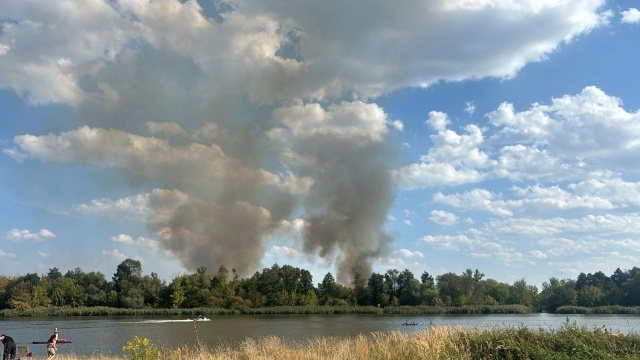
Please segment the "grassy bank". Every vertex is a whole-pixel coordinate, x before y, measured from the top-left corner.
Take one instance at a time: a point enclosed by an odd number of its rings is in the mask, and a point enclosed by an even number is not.
[[[612,314],[635,315],[640,315],[640,307],[607,306],[590,307],[570,306],[562,306],[557,309],[555,313],[562,314]]]
[[[446,314],[525,314],[532,313],[533,309],[520,305],[504,305],[490,306],[481,306],[446,307],[430,306],[390,306],[386,307],[364,306],[288,306],[253,308],[246,307],[234,309],[214,308],[168,309],[147,308],[143,309],[130,309],[106,307],[46,307],[20,310],[6,309],[0,311],[0,317],[40,317],[51,316],[56,317],[85,316],[192,316],[203,315],[208,316],[245,314],[254,315],[316,314],[400,314],[423,315]]]
[[[558,330],[551,330],[520,328],[469,329],[445,327],[432,327],[425,330],[406,333],[398,331],[386,333],[376,333],[350,338],[319,337],[302,342],[289,342],[277,337],[268,336],[258,339],[248,339],[240,344],[226,345],[213,349],[202,347],[170,349],[158,349],[143,341],[139,341],[128,347],[124,353],[125,357],[130,360],[227,360],[280,359],[284,360],[357,359],[363,360],[422,359],[572,359],[637,359],[640,352],[640,337],[636,335],[611,335],[600,329],[589,329],[567,322]],[[77,357],[64,355],[66,360],[116,360],[116,357]]]
[[[389,314],[400,314],[423,315],[452,314],[458,315],[461,314],[526,314],[533,313],[533,309],[523,305],[479,305],[475,306],[448,307],[428,306],[389,306],[384,308],[384,313]]]

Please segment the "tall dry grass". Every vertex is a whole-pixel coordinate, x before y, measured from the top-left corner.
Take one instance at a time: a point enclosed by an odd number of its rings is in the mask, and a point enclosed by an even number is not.
[[[186,360],[335,360],[351,359],[356,360],[431,359],[471,359],[470,353],[459,343],[461,328],[433,327],[427,330],[408,333],[397,331],[386,333],[373,333],[369,335],[362,335],[352,338],[319,337],[299,342],[288,342],[278,337],[268,336],[258,339],[247,339],[238,346],[225,345],[215,349],[197,348],[182,348],[174,351],[165,359]]]
[[[368,335],[361,335],[354,338],[319,337],[296,342],[273,336],[267,336],[257,339],[249,338],[239,344],[231,345],[224,345],[211,349],[204,346],[196,347],[183,347],[176,349],[161,349],[158,360],[321,360],[412,360],[471,359],[470,353],[460,342],[460,335],[464,330],[460,328],[440,327],[432,327],[426,330],[407,333],[399,331],[373,333]],[[122,360],[124,357],[104,356],[77,356],[65,354],[61,360]]]
[[[394,331],[390,332],[378,332],[353,338],[319,337],[297,342],[274,336],[267,336],[255,339],[250,338],[239,344],[225,345],[210,349],[202,345],[175,349],[160,349],[160,353],[151,353],[140,360],[331,360],[388,360],[501,359],[605,359],[636,360],[640,358],[640,336],[632,334],[615,336],[601,329],[586,329],[568,321],[562,328],[556,330],[530,329],[525,327],[511,328],[477,328],[467,329],[459,327],[434,326],[424,330],[409,332]],[[62,360],[122,360],[123,357],[82,356],[74,357],[65,355]]]

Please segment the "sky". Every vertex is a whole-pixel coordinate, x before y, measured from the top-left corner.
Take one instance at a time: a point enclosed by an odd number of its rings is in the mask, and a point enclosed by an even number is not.
[[[215,272],[222,264],[245,278],[277,262],[310,270],[317,284],[329,272],[348,285],[355,274],[409,269],[416,276],[479,269],[486,277],[510,284],[522,278],[538,287],[551,277],[576,279],[578,274],[630,269],[640,265],[640,8],[638,1],[566,0],[295,1],[223,0],[0,0],[0,274],[11,276],[29,273],[45,274],[51,269],[101,271],[109,280],[123,259],[140,260],[144,275],[154,272],[167,281],[203,266]]]

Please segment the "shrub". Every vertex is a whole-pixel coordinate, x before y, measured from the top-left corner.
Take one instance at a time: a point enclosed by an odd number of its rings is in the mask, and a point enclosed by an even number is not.
[[[153,346],[148,338],[140,338],[136,335],[132,340],[128,341],[122,349],[125,354],[125,357],[130,360],[159,360],[159,350]]]

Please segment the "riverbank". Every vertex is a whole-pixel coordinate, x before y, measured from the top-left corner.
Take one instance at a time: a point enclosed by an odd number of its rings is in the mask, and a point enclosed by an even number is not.
[[[168,349],[155,348],[152,344],[139,341],[125,348],[125,358],[132,360],[190,360],[281,359],[285,360],[320,359],[486,359],[637,359],[640,349],[640,337],[636,335],[626,335],[612,334],[603,329],[588,329],[568,322],[559,330],[533,330],[525,327],[515,328],[471,329],[444,327],[431,327],[425,330],[408,333],[398,331],[374,333],[350,338],[318,337],[302,342],[289,342],[278,337],[268,336],[257,339],[248,339],[237,345],[224,345],[214,349],[203,347]],[[68,360],[89,360],[96,359],[109,360],[117,358],[64,356]]]
[[[104,307],[44,307],[19,310],[11,309],[0,310],[0,317],[62,317],[85,316],[187,316],[196,317],[200,315],[210,316],[241,315],[274,315],[333,314],[396,314],[419,315],[434,315],[485,314],[529,314],[535,312],[531,308],[521,305],[482,305],[480,306],[446,307],[432,306],[390,306],[386,307],[364,306],[288,306],[253,308],[247,307],[231,309],[209,307],[205,308],[171,309],[146,308],[142,309],[135,309]]]

